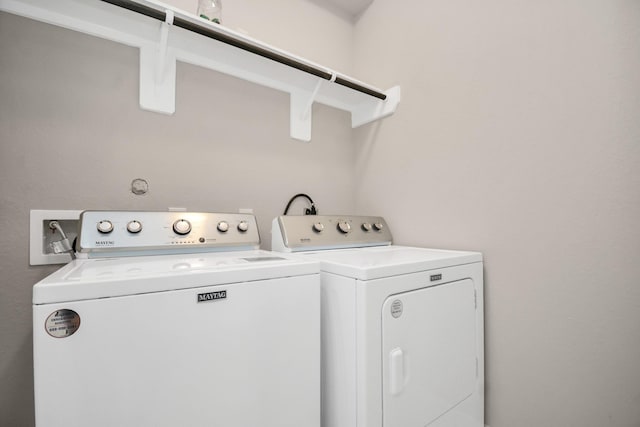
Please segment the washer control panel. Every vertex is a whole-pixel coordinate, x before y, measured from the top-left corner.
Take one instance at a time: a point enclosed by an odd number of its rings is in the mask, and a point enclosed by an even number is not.
[[[300,251],[307,250],[389,245],[392,243],[392,237],[387,225],[382,217],[360,216],[306,215],[308,216],[281,216],[274,219],[272,233],[272,249],[280,251]]]
[[[141,253],[171,253],[216,251],[236,249],[258,249],[260,242],[256,219],[250,214],[187,212],[106,211],[84,211],[81,215],[76,251],[79,254],[93,254],[97,256],[114,256],[137,255]]]

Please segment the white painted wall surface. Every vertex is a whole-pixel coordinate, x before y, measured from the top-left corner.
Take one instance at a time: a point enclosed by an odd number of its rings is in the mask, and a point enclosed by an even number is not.
[[[632,0],[491,1],[377,1],[372,4],[356,25],[354,74],[384,87],[400,83],[404,97],[395,116],[357,131],[357,204],[359,213],[385,215],[397,243],[483,251],[486,259],[486,422],[493,427],[640,427],[640,262],[640,3]]]

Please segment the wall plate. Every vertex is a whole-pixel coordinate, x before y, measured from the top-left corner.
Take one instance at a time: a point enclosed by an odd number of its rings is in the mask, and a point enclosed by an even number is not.
[[[78,223],[82,210],[30,210],[30,245],[29,249],[30,255],[30,265],[63,264],[67,263],[72,260],[71,255],[67,253],[58,254],[54,253],[50,246],[51,242],[63,239],[58,232],[53,232],[48,225],[50,221],[57,220],[71,243],[77,235],[77,229]]]

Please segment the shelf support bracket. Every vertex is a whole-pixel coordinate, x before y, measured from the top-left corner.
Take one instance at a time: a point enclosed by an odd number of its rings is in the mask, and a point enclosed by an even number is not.
[[[309,96],[308,92],[298,93],[291,93],[290,114],[290,134],[292,138],[307,142],[311,141],[312,107],[318,93],[325,80],[319,78],[314,89]],[[329,82],[334,82],[337,76],[335,72],[330,71],[331,75]]]
[[[176,57],[174,52],[169,46],[169,34],[170,28],[173,24],[174,14],[172,10],[167,9],[165,21],[160,24],[160,36],[158,44],[144,45],[140,47],[140,108],[147,110],[172,115],[175,111]]]
[[[379,100],[376,102],[363,105],[352,111],[352,129],[388,116],[395,112],[401,100],[401,90],[400,86],[395,86],[385,91],[386,100]]]

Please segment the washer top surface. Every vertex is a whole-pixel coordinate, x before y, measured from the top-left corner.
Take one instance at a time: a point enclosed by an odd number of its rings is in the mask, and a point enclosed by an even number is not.
[[[320,261],[322,271],[362,280],[375,279],[466,264],[482,262],[482,254],[477,252],[456,251],[410,247],[392,245],[386,246],[300,252],[301,256]]]
[[[318,273],[318,262],[311,259],[306,260],[284,254],[260,250],[221,252],[175,255],[161,255],[96,259],[76,259],[36,284],[33,289],[33,304],[39,304],[131,295],[250,281],[263,280]]]

